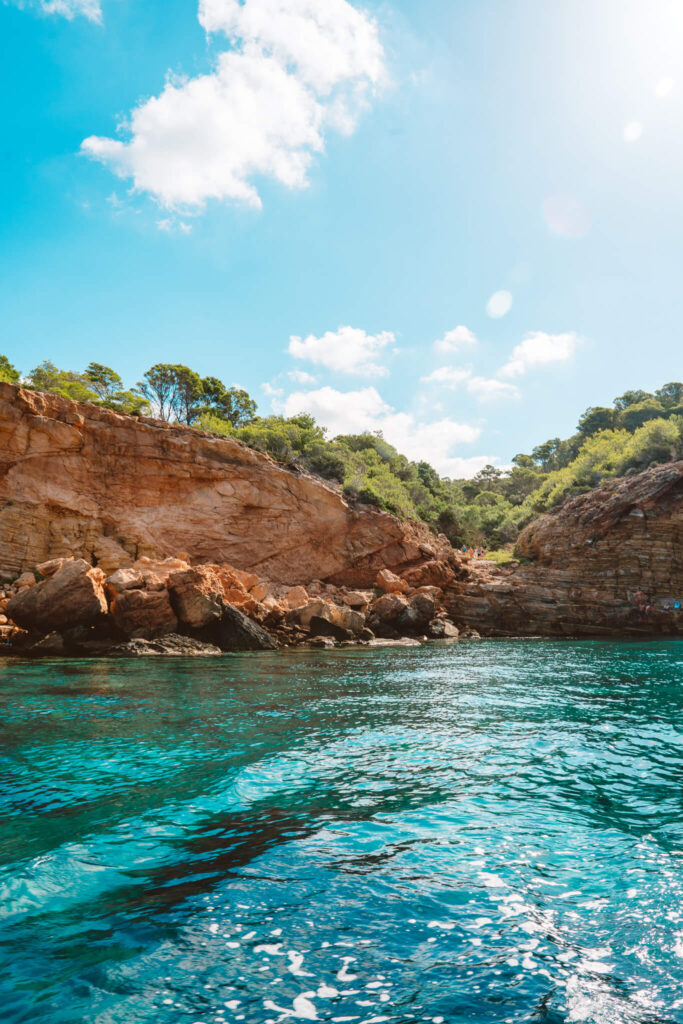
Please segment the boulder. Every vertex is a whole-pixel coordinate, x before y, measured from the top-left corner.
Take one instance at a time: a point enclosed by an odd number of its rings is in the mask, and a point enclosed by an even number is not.
[[[333,638],[329,636],[316,636],[311,639],[309,645],[311,648],[318,649],[333,649],[335,646],[335,642]]]
[[[301,586],[297,586],[287,590],[283,598],[283,602],[292,610],[303,607],[308,603],[309,599],[308,594],[305,588]]]
[[[261,581],[250,589],[249,593],[257,602],[262,603],[266,602],[269,598],[274,600],[271,584],[267,581]]]
[[[124,568],[115,572],[106,579],[105,586],[105,590],[111,601],[117,594],[130,589],[143,589],[145,584],[145,579],[142,573],[138,570],[130,568]]]
[[[224,602],[224,590],[222,582],[216,573],[209,566],[199,566],[170,574],[168,581],[168,587],[171,603],[180,623],[195,629],[202,628],[210,623],[219,621],[223,614]]]
[[[455,639],[459,637],[459,630],[449,620],[443,619],[434,619],[429,624],[427,631],[427,635],[432,639]]]
[[[105,577],[101,570],[93,567],[83,559],[66,561],[52,576],[11,599],[6,609],[7,617],[20,626],[47,634],[70,626],[91,624],[101,615],[108,611],[103,585]]]
[[[337,624],[319,616],[313,616],[310,623],[310,631],[313,636],[331,637],[335,640],[340,641],[351,640],[355,637],[351,631]]]
[[[385,594],[373,604],[368,615],[366,623],[376,636],[389,639],[398,638],[398,620],[408,607],[408,600],[401,594]]]
[[[346,630],[357,636],[365,626],[365,616],[361,613],[348,607],[340,606],[333,606],[332,621],[334,624]]]
[[[455,581],[456,573],[445,561],[431,560],[421,565],[405,571],[403,575],[405,580],[411,587],[416,589],[426,586],[432,586],[445,589]]]
[[[313,617],[315,616],[324,618],[331,622],[334,617],[334,606],[329,602],[321,598],[317,598],[298,608],[290,611],[288,617],[288,621],[302,626],[308,628]]]
[[[364,609],[370,604],[373,599],[373,593],[370,591],[361,591],[354,590],[344,592],[342,598],[344,604],[354,609]]]
[[[60,569],[66,560],[65,558],[54,558],[36,566],[36,569],[39,574],[45,578],[49,578]]]
[[[273,637],[260,626],[249,619],[238,609],[228,605],[224,608],[221,620],[210,624],[201,631],[199,638],[219,646],[222,651],[234,651],[273,650],[277,648],[277,644]]]
[[[111,604],[110,613],[115,624],[128,638],[154,638],[176,632],[179,625],[171,604],[168,591],[164,589],[155,591],[130,589],[117,594]]]
[[[386,568],[380,570],[377,575],[376,582],[376,586],[387,594],[402,594],[408,591],[409,585],[401,578]]]
[[[31,572],[23,572],[16,581],[15,586],[17,589],[34,587],[36,584],[36,580],[35,575]]]
[[[386,594],[377,599],[371,607],[369,617],[384,622],[395,622],[404,613],[408,606],[408,600],[403,595],[397,594]]]
[[[437,608],[435,600],[427,594],[417,593],[410,600],[407,606],[399,616],[396,624],[400,631],[409,634],[422,633],[435,616]]]

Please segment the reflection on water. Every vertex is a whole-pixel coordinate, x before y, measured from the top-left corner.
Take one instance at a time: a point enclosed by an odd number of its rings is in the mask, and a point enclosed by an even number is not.
[[[230,656],[214,661],[0,663],[0,956],[0,1021],[60,1024],[223,1024],[314,1020],[341,1022],[584,1022],[599,1024],[683,1022],[683,748],[681,734],[683,644],[496,641],[431,648]]]

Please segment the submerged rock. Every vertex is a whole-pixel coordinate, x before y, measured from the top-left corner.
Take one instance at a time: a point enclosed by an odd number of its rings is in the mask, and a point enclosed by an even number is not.
[[[218,656],[223,653],[219,647],[196,639],[176,634],[168,634],[162,638],[152,639],[132,639],[126,642],[112,646],[105,652],[107,656],[116,657],[171,656],[182,657],[207,656]]]

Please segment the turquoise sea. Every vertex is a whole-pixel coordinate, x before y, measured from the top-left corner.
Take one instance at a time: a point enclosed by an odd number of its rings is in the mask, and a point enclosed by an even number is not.
[[[4,1024],[210,1024],[314,1020],[368,1024],[383,1022],[585,1022],[607,1024],[683,1022],[683,644],[522,640],[380,650],[298,651],[189,660],[0,662],[0,1021]]]

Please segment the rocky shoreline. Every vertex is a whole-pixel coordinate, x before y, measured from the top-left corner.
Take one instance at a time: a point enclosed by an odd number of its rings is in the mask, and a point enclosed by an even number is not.
[[[339,490],[305,472],[284,466],[230,438],[217,438],[192,428],[133,417],[0,383],[0,646],[5,653],[126,654],[210,650],[273,649],[288,646],[447,638],[476,632],[484,636],[683,636],[683,460],[664,463],[580,493],[524,529],[517,542],[518,563],[505,567],[464,556],[426,526],[345,499]]]
[[[308,586],[286,587],[227,565],[207,564],[192,566],[183,555],[161,560],[146,558],[108,574],[83,559],[61,558],[42,563],[0,587],[0,648],[5,654],[34,657],[212,656],[227,652],[265,650],[302,646],[321,648],[353,645],[406,644],[429,640],[453,640],[478,633],[455,626],[443,605],[444,585],[454,582],[458,568],[439,561],[425,564],[401,577],[387,569],[379,570],[373,589],[351,589],[315,581]]]

